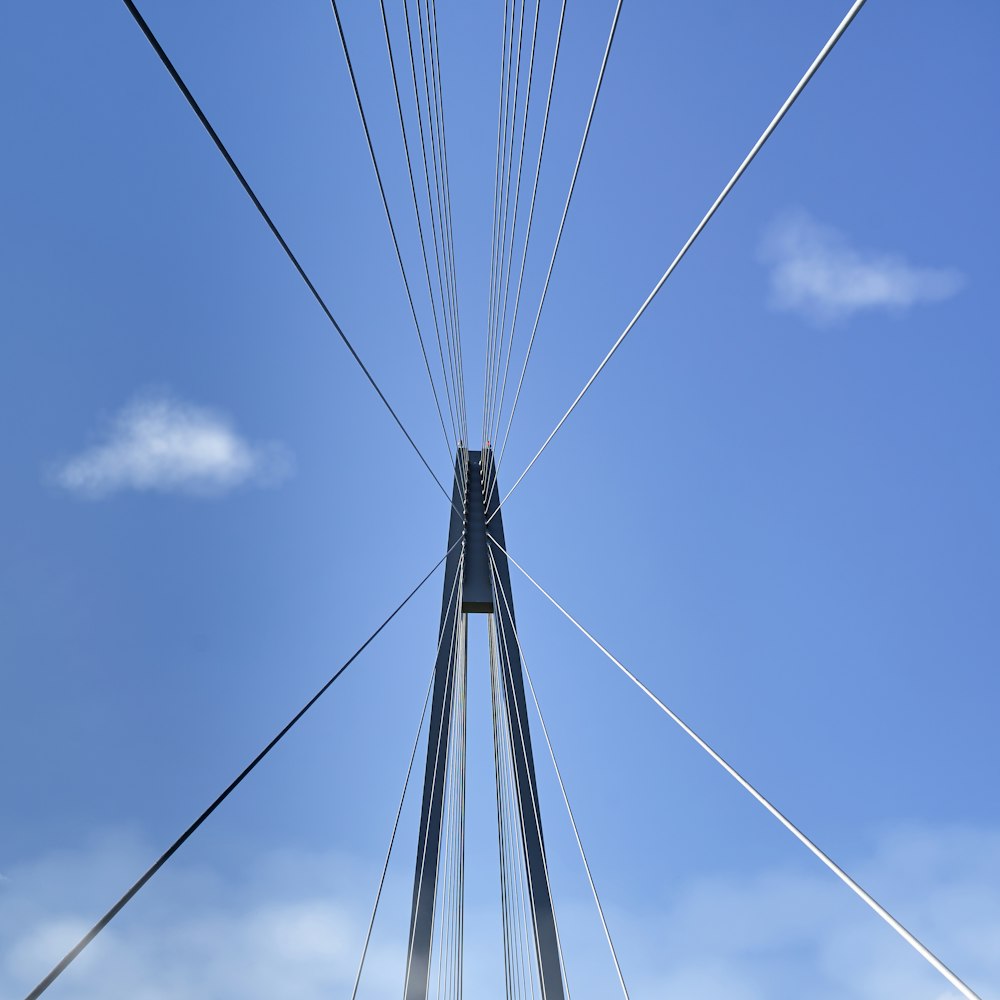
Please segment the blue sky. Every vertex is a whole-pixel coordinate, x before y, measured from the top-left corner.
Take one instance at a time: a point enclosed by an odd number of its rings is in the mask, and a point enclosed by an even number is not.
[[[989,3],[870,2],[593,389],[503,510],[510,551],[559,600],[984,997],[1000,997],[1000,806],[996,795],[1000,564],[994,166],[997,10]],[[0,802],[0,994],[23,994],[389,612],[445,550],[448,509],[121,5],[12,5],[2,35],[4,223],[0,379],[6,515],[0,523]],[[519,629],[633,997],[939,999],[957,995],[647,702],[516,573]],[[433,657],[441,595],[438,576],[49,995],[243,998],[348,995]],[[625,4],[501,476],[508,484],[525,466],[843,15],[846,2]],[[328,5],[145,2],[143,12],[440,477],[450,471]],[[480,426],[502,5],[441,2],[439,13],[470,424]],[[570,4],[523,295],[535,307],[614,7],[613,2]],[[495,996],[499,968],[485,627],[471,623],[470,682],[470,995]],[[547,760],[538,759],[543,806],[573,996],[614,996],[615,979]],[[418,274],[417,244],[377,9],[345,4],[345,24],[409,267]],[[409,803],[362,996],[397,995],[416,818]],[[144,465],[150,428],[181,435],[171,461]],[[543,3],[539,58],[547,67],[558,5]]]

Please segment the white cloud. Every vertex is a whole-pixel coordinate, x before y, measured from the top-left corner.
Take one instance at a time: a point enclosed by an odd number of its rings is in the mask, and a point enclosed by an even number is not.
[[[914,266],[899,255],[858,250],[836,229],[819,224],[804,212],[796,212],[778,221],[766,235],[761,248],[761,259],[770,266],[771,305],[776,309],[797,312],[812,321],[826,323],[846,318],[860,311],[879,308],[899,312],[920,303],[941,301],[956,295],[965,284],[965,277],[956,270]]]
[[[271,852],[242,867],[229,862],[225,876],[177,856],[65,974],[60,993],[71,1000],[102,1000],[117,996],[153,1000],[273,1000],[277,997],[317,1000],[350,994],[381,859],[350,859],[341,855]],[[834,878],[805,856],[799,865],[689,879],[657,912],[629,909],[603,898],[633,1000],[955,1000],[959,994]],[[987,1000],[1000,999],[1000,831],[921,827],[885,834],[864,858],[845,859],[850,870]],[[74,941],[114,891],[127,885],[155,853],[152,847],[119,835],[75,852],[61,852],[7,868],[11,880],[0,887],[0,996],[23,996]],[[574,898],[555,890],[572,994],[576,1000],[606,1000],[617,993],[610,962],[585,884]],[[391,900],[380,910],[360,996],[398,1000],[403,972],[411,854],[402,850],[387,886]],[[498,934],[491,933],[486,916],[498,903],[491,898],[469,900],[467,916],[466,994],[484,1000],[502,997]]]
[[[663,968],[654,974],[648,962],[636,982],[637,995],[646,997],[691,996],[703,1000],[781,1000],[804,996],[814,1000],[959,1000],[958,992],[891,929],[825,870],[804,857],[801,865],[749,873],[736,877],[694,879],[664,914],[628,917],[623,928],[644,937],[643,951],[663,955]],[[960,828],[907,828],[883,835],[868,858],[845,859],[849,871],[924,943],[986,1000],[1000,997],[1000,833]]]
[[[140,1000],[269,1000],[285,997],[314,1000],[350,994],[363,937],[366,905],[353,867],[338,855],[272,852],[228,877],[178,858],[162,872],[83,953],[59,981],[60,995],[73,1000],[106,1000],[110,997],[131,997]],[[157,853],[153,847],[125,834],[103,836],[79,850],[56,852],[10,868],[11,881],[0,887],[0,997],[23,996],[81,936],[114,894],[123,890]],[[366,965],[366,978],[382,997],[395,996],[402,946],[389,952],[377,942]],[[396,972],[389,991],[383,968]]]
[[[285,478],[291,470],[290,457],[284,448],[275,444],[253,445],[242,438],[224,414],[177,399],[165,392],[141,394],[116,415],[102,441],[60,464],[53,474],[56,482],[68,491],[87,498],[102,498],[124,490],[169,492],[200,496],[217,496],[243,484],[271,485]]]

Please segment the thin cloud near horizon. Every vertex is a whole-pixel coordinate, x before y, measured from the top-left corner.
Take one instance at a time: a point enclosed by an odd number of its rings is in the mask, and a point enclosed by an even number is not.
[[[73,995],[80,1000],[139,995],[152,1000],[205,995],[216,1000],[271,1000],[278,995],[312,1000],[348,994],[357,968],[381,857],[288,848],[265,850],[234,874],[180,857],[145,890],[155,898],[138,917],[111,925],[73,967]],[[944,1000],[957,995],[938,974],[827,872],[792,845],[787,862],[753,866],[738,875],[722,864],[717,872],[685,879],[655,911],[649,899],[636,908],[612,892],[603,901],[633,1000],[688,996],[704,1000],[840,1000],[847,995],[859,1000]],[[994,946],[1000,922],[1000,830],[990,827],[909,823],[886,828],[844,863],[986,1000],[999,998],[1000,956]],[[156,850],[136,833],[105,831],[76,848],[51,851],[15,861],[0,900],[0,995],[23,996],[94,920],[94,901],[129,883]],[[580,882],[557,901],[573,995],[588,1000],[614,995],[614,975],[594,907],[580,872]],[[404,969],[410,869],[406,863],[393,875],[392,898],[380,912],[361,984],[367,998],[398,998]],[[465,994],[478,997],[498,995],[502,948],[489,917],[499,899],[478,897],[467,901]]]
[[[867,250],[855,247],[844,233],[831,226],[822,224],[800,209],[780,217],[767,231],[761,243],[758,257],[769,266],[770,306],[776,310],[796,313],[811,322],[822,325],[844,320],[862,311],[881,310],[899,313],[919,304],[945,301],[958,294],[967,284],[966,276],[956,269],[913,265],[898,253]]]
[[[55,483],[70,493],[86,499],[104,499],[125,491],[171,493],[197,497],[218,497],[244,485],[273,486],[290,476],[293,462],[287,449],[276,443],[252,444],[238,433],[231,418],[217,410],[182,400],[166,390],[140,392],[114,416],[98,443],[57,464],[51,472]]]

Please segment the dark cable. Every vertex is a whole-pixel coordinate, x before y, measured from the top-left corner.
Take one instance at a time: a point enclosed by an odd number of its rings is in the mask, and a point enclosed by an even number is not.
[[[436,127],[436,92],[432,86],[433,74],[433,53],[429,45],[429,35],[425,39],[424,16],[421,4],[418,0],[416,4],[421,63],[427,112],[427,119],[437,207],[437,217],[445,270],[444,280],[449,294],[450,324],[444,325],[449,358],[452,369],[456,397],[460,381],[454,344],[458,334],[457,325],[458,318],[453,285],[448,276],[450,266],[446,228],[447,214],[444,204],[444,189],[441,172],[444,166],[439,164],[438,149],[440,144]],[[407,15],[407,29],[410,42],[412,59],[412,36]],[[430,15],[428,10],[428,34]],[[424,164],[426,169],[426,149]]]
[[[354,95],[392,240],[420,347],[450,459],[452,446],[445,423],[439,396],[433,377],[417,313],[382,178],[358,83],[355,74],[343,25],[336,0],[330,0]],[[450,412],[456,447],[461,436],[454,414]]]
[[[458,301],[458,281],[455,261],[454,238],[445,121],[443,88],[441,71],[440,48],[438,38],[436,3],[432,0],[428,14],[429,33],[431,24],[433,28],[433,35],[428,34],[431,42],[432,64],[435,68],[436,74],[437,113],[439,121],[438,135],[441,152],[442,174],[444,185],[444,201],[447,218],[447,238],[451,262],[452,299],[455,312],[454,323],[456,334],[455,343],[458,369],[460,378],[461,406],[463,415],[465,435],[468,441],[467,413],[464,374],[464,365],[461,342],[461,328]]]
[[[132,0],[122,0],[181,92],[204,127],[285,253],[344,343],[417,455],[447,499],[452,502],[446,490],[396,413],[313,283],[265,209],[226,147]]]
[[[443,373],[450,368],[454,379],[455,371],[449,329],[453,314],[448,297],[450,286],[446,278],[445,266],[442,262],[442,251],[438,235],[439,226],[434,207],[435,198],[431,191],[431,172],[427,154],[427,140],[424,128],[422,104],[419,91],[413,33],[407,2],[402,3],[407,40],[407,47],[418,127],[419,141],[434,251],[442,313],[442,323],[448,348],[448,363],[444,357],[444,349],[438,334],[439,352]],[[428,106],[428,129],[431,123],[430,110]],[[442,227],[441,234],[441,244],[445,240]],[[386,23],[385,28],[388,45],[388,28]],[[423,46],[421,42],[421,59],[423,59]],[[446,389],[450,391],[446,376]],[[382,18],[385,25],[384,9]],[[440,206],[440,195],[437,202]]]
[[[393,50],[384,0],[379,0],[383,27],[404,151],[421,250],[428,293],[442,368],[442,375],[446,383],[448,377],[447,366],[445,365],[440,326],[430,269],[427,245],[417,193],[413,164],[407,132]],[[463,421],[463,440],[468,443],[467,428]],[[442,314],[447,309],[442,290]]]
[[[94,925],[34,989],[27,995],[26,1000],[37,1000],[48,988],[170,858],[198,829],[318,700],[396,616],[442,564],[453,549],[460,543],[461,538],[445,554],[396,608],[370,636],[251,761],[225,789]]]

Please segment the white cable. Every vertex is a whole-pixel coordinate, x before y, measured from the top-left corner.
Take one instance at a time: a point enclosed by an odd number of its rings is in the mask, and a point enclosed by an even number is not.
[[[741,177],[854,19],[866,0],[856,0],[837,28],[745,158],[739,167],[681,249],[570,406],[527,466],[501,501],[487,523],[502,506],[514,491],[557,433],[632,329]]]
[[[759,791],[665,704],[547,592],[490,534],[493,542],[536,588],[650,699],[700,747],[860,898],[968,1000],[982,1000],[979,996],[867,892],[773,805]]]
[[[519,651],[522,666],[536,710],[554,769],[588,879],[623,994],[629,1000],[629,995],[595,884],[561,774],[543,715],[537,697],[518,633],[505,593],[502,592],[511,620],[513,634]]]

